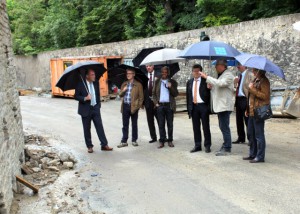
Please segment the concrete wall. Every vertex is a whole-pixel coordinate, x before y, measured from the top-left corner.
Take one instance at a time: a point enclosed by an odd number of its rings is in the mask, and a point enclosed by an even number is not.
[[[0,0],[0,28],[1,26],[0,35],[0,183],[0,213],[3,214],[9,213],[11,204],[13,197],[13,189],[16,189],[15,175],[20,174],[20,161],[23,161],[23,152],[24,140],[18,93],[16,89],[16,69],[13,65],[13,60],[11,40],[11,35],[9,27],[8,18],[6,11],[6,0]]]
[[[96,55],[122,55],[126,58],[132,58],[143,48],[159,46],[182,49],[191,44],[199,41],[199,36],[201,31],[205,31],[210,36],[212,40],[223,41],[232,45],[241,51],[259,54],[266,56],[275,62],[285,70],[287,82],[284,82],[275,77],[271,78],[272,86],[299,85],[300,76],[299,75],[300,68],[299,64],[300,60],[300,33],[291,28],[293,23],[300,20],[300,14],[295,14],[239,23],[230,25],[194,30],[142,39],[96,45],[83,47],[52,51],[41,53],[34,57],[30,56],[26,57],[22,56],[16,56],[16,64],[20,73],[18,73],[18,84],[24,88],[41,87],[44,89],[50,89],[50,78],[49,59],[55,57],[77,56]],[[181,64],[181,72],[175,76],[181,86],[185,85],[186,80],[190,77],[190,67],[194,60],[187,64],[189,65]]]

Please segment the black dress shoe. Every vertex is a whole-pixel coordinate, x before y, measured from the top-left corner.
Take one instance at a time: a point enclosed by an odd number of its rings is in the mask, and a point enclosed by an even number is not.
[[[170,141],[169,143],[168,141],[168,146],[170,147],[174,147],[174,144]]]
[[[199,152],[197,151],[202,151],[202,148],[200,147],[195,147],[190,151],[190,153]]]
[[[238,139],[237,140],[232,142],[232,144],[237,144],[244,143],[246,142]]]
[[[211,151],[211,149],[209,148],[205,148],[205,152],[208,153],[212,152]]]
[[[243,160],[252,160],[256,157],[247,156],[249,157],[243,157]]]
[[[157,142],[157,139],[153,139],[148,142],[151,143]]]
[[[164,147],[164,143],[160,142],[160,146],[159,144],[158,149],[159,149]]]
[[[251,163],[255,163],[266,162],[264,160],[260,160],[255,159],[248,161]]]

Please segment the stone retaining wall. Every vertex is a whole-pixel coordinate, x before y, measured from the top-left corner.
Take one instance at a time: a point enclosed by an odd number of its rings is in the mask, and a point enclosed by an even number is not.
[[[10,212],[10,208],[13,197],[13,190],[16,190],[16,181],[15,176],[20,174],[20,162],[22,162],[24,158],[24,140],[18,93],[16,89],[16,69],[13,63],[13,56],[11,40],[11,36],[6,9],[6,0],[0,0],[0,25],[1,29],[0,34],[0,184],[0,214],[7,214]]]
[[[272,86],[280,86],[299,85],[300,79],[299,73],[300,69],[299,63],[300,61],[300,32],[293,29],[292,24],[300,19],[300,13],[296,14],[282,16],[239,23],[230,25],[193,30],[141,39],[119,42],[103,44],[45,52],[39,54],[35,56],[16,56],[16,64],[18,68],[18,87],[25,88],[40,87],[47,90],[50,90],[50,77],[49,60],[54,57],[101,55],[121,55],[127,58],[132,58],[143,48],[159,46],[182,49],[191,44],[199,41],[199,36],[201,31],[205,31],[210,36],[211,40],[223,41],[230,44],[241,51],[259,54],[266,56],[275,62],[285,70],[287,82],[283,82],[277,78],[271,77]],[[181,72],[174,77],[178,80],[180,86],[184,86],[187,80],[190,76],[190,69],[195,60],[191,60],[188,64],[180,64]]]

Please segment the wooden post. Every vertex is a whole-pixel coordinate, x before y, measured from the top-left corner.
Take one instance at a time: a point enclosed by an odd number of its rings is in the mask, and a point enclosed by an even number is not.
[[[24,179],[18,176],[16,176],[16,180],[24,185],[29,188],[33,190],[34,193],[38,193],[39,189],[39,188],[30,183]]]

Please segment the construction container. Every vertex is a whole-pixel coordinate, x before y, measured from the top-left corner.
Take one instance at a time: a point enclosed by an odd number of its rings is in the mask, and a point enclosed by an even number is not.
[[[74,57],[52,58],[50,61],[51,78],[51,82],[52,96],[74,97],[75,93],[75,90],[62,91],[62,90],[57,87],[56,88],[56,84],[62,74],[67,67],[77,63],[77,62],[84,61],[90,61],[90,60],[99,62],[104,64],[104,66],[107,70],[111,68],[119,65],[122,64],[123,58],[122,56],[84,56],[80,57]],[[109,93],[108,80],[108,74],[109,73],[105,72],[99,81],[100,87],[100,96],[103,97],[108,95]]]

